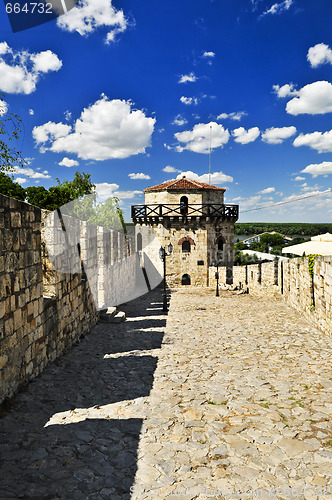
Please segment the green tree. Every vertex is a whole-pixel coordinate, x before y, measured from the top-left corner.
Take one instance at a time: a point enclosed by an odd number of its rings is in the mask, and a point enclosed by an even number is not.
[[[8,172],[13,171],[15,166],[24,166],[27,162],[22,158],[20,150],[18,146],[19,135],[21,131],[21,119],[17,114],[7,112],[7,106],[4,99],[4,95],[0,93],[0,106],[3,111],[2,115],[0,117],[0,172]]]
[[[246,249],[248,247],[241,241],[237,241],[234,246],[234,251],[238,251]]]
[[[268,249],[268,247],[283,246],[284,244],[284,239],[282,235],[277,233],[273,234],[269,234],[267,233],[261,235],[260,240],[261,245]]]
[[[96,225],[115,230],[127,232],[122,212],[118,205],[119,201],[118,197],[110,197],[104,202],[98,202],[95,190],[92,194],[76,200],[64,209],[63,213],[80,219]]]
[[[24,201],[26,196],[25,189],[19,184],[13,180],[13,177],[8,175],[3,172],[0,172],[0,193],[4,195]]]
[[[52,211],[66,204],[86,195],[95,193],[95,186],[90,179],[91,175],[83,173],[75,172],[75,178],[71,181],[65,180],[62,184],[59,179],[56,179],[58,184],[47,189],[42,186],[34,186],[26,188],[26,198],[28,202],[43,209],[51,210]]]
[[[32,186],[26,188],[26,200],[31,204],[40,208],[50,210],[54,210],[59,207],[59,202],[61,206],[61,203],[60,197],[55,195],[55,193],[51,191],[52,187],[49,190],[42,186]]]
[[[250,243],[249,248],[251,250],[263,251],[261,249],[262,247],[260,242],[259,242],[253,241],[255,242]]]

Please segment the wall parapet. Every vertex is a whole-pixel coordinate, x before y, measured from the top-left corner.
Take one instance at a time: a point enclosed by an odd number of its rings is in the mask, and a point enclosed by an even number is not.
[[[56,243],[57,228],[45,221],[51,213],[29,204],[0,194],[0,404],[6,399],[12,397],[21,386],[40,374],[47,364],[53,361],[86,335],[98,321],[100,305],[114,298],[110,296],[109,275],[108,269],[115,260],[128,258],[134,251],[133,243],[123,234],[80,221],[76,224],[79,228],[74,235],[80,244],[81,254],[76,267],[66,267],[66,263],[73,262],[73,254],[78,248],[72,245],[59,256],[62,266],[54,266],[48,252]],[[131,287],[130,280],[125,276],[126,281],[122,295]],[[67,216],[66,222],[69,226],[73,221]],[[85,258],[85,274],[81,265]],[[130,268],[132,277],[135,270]]]
[[[286,302],[303,314],[313,325],[328,335],[332,335],[332,257],[315,256],[313,266],[310,265],[311,257],[301,257],[290,259],[286,261],[277,260],[270,262],[233,267],[233,284],[249,290],[253,294],[261,295],[282,296]],[[214,275],[216,268],[209,267],[209,285],[213,287],[215,282]],[[226,282],[226,270],[223,266],[219,270],[220,282]]]

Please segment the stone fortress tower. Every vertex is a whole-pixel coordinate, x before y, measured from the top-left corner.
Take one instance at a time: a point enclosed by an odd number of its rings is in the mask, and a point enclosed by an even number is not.
[[[239,205],[224,205],[224,188],[192,180],[183,176],[182,178],[165,182],[145,189],[145,204],[132,206],[132,219],[135,225],[136,250],[146,255],[156,268],[161,271],[161,263],[159,257],[159,248],[164,246],[167,250],[169,244],[173,244],[173,251],[167,258],[167,283],[172,286],[187,285],[208,286],[209,267],[217,265],[227,267],[227,282],[232,284],[234,224],[238,217]]]

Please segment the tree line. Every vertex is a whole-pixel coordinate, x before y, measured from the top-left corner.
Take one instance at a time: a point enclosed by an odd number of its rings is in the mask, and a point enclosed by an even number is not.
[[[274,231],[281,234],[289,236],[296,236],[300,235],[308,237],[326,233],[332,233],[332,223],[262,223],[256,222],[258,223],[235,223],[235,235],[245,235],[249,236],[266,232],[270,232]],[[236,242],[236,236],[235,237]]]
[[[92,183],[90,174],[80,173],[76,171],[73,181],[66,180],[62,182],[56,178],[57,184],[48,188],[41,186],[31,186],[24,188],[14,180],[12,176],[0,171],[0,194],[1,194],[27,202],[42,209],[53,211],[58,209],[72,202],[76,202],[66,207],[65,213],[96,225],[102,226],[106,228],[126,231],[122,212],[118,205],[119,201],[118,197],[110,197],[104,202],[97,202],[96,186]]]

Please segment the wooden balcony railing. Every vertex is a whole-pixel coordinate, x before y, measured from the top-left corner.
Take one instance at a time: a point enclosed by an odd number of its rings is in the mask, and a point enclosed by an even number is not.
[[[239,205],[223,204],[190,204],[186,205],[172,204],[149,204],[147,205],[135,205],[131,207],[131,215],[133,222],[154,221],[166,218],[219,218],[225,220],[230,220],[235,222],[238,218],[239,212]]]

